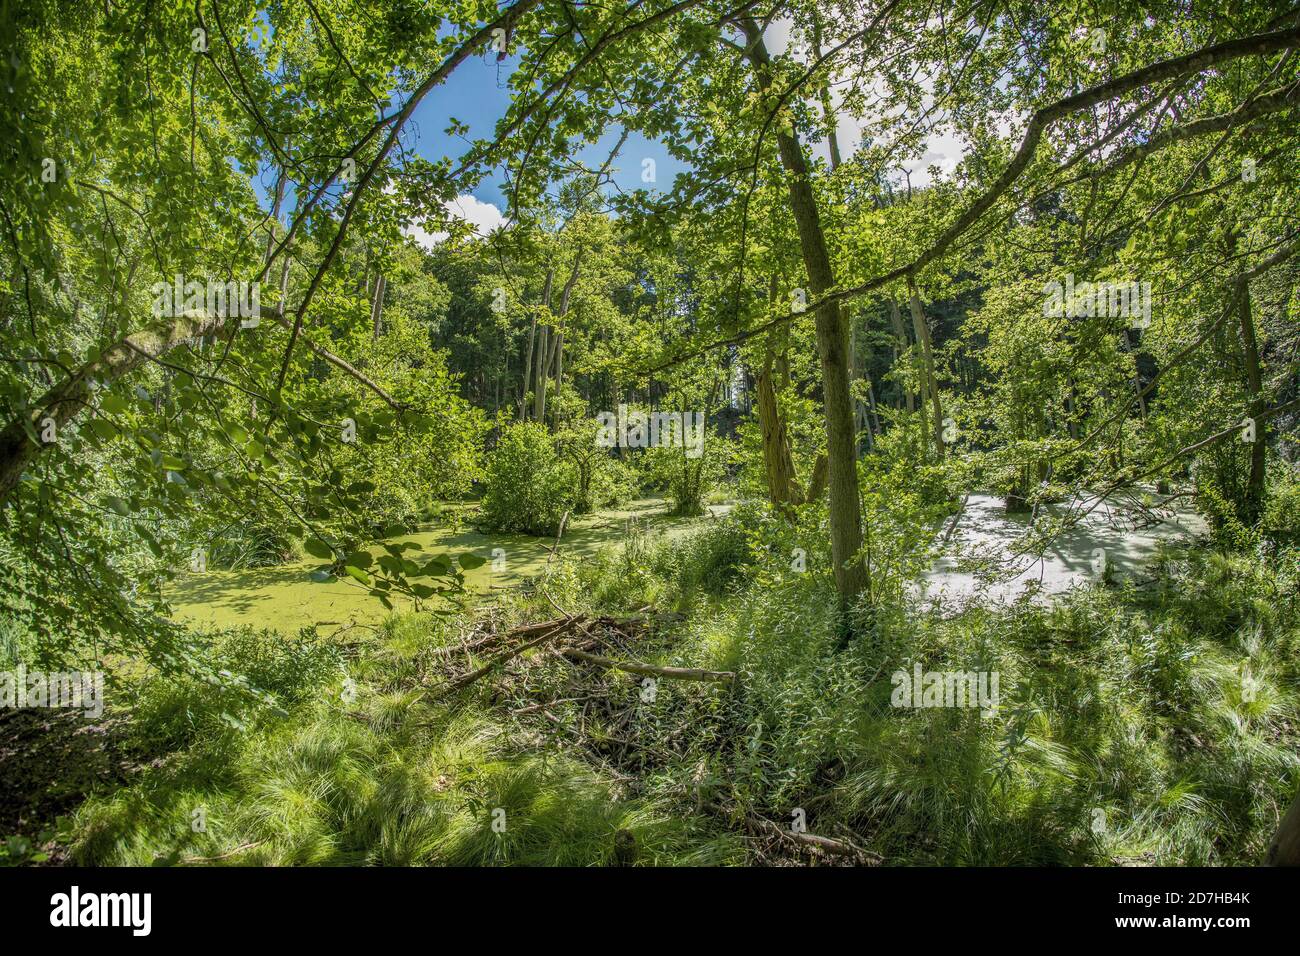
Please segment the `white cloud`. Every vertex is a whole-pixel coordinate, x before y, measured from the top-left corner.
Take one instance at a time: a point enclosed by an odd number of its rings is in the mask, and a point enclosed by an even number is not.
[[[482,201],[470,194],[463,194],[444,203],[444,208],[451,217],[469,222],[473,228],[475,235],[485,237],[493,230],[506,224],[506,219],[494,204]],[[447,239],[448,232],[428,232],[418,224],[413,224],[404,228],[404,233],[426,248],[431,249]]]

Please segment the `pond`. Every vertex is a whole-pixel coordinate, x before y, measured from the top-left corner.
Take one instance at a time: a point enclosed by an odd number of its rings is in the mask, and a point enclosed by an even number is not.
[[[348,579],[314,583],[307,576],[321,562],[311,561],[238,571],[210,571],[179,577],[166,592],[178,619],[229,626],[245,624],[292,634],[305,625],[376,624],[389,612],[359,584]],[[429,526],[414,534],[390,541],[420,543],[426,556],[444,552],[454,557],[469,551],[485,559],[484,566],[465,572],[466,602],[480,601],[501,590],[512,588],[543,572],[556,540],[516,534],[483,534],[473,530],[473,508],[459,508],[459,528],[450,520]],[[570,520],[557,554],[581,560],[622,544],[631,521],[639,523],[650,536],[680,536],[730,509],[729,505],[710,505],[710,514],[699,518],[668,517],[663,499],[639,499],[621,508],[608,509]],[[399,610],[410,603],[394,600]],[[502,561],[492,561],[495,549]]]
[[[925,601],[953,611],[971,603],[1006,604],[1032,590],[1040,601],[1100,579],[1103,573],[1117,581],[1138,578],[1147,572],[1162,545],[1189,541],[1208,530],[1205,521],[1191,508],[1185,495],[1165,495],[1146,488],[1127,489],[1100,503],[1093,494],[1078,494],[1071,500],[1044,506],[1033,518],[1038,530],[1064,519],[1077,518],[1049,540],[1042,552],[1020,554],[1020,539],[1031,529],[1031,514],[1006,512],[1003,498],[977,492],[968,496],[954,528],[950,523],[944,553],[925,576],[917,592]]]

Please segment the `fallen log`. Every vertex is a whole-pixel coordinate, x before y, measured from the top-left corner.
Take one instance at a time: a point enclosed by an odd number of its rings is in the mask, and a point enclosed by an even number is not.
[[[585,619],[581,614],[572,618],[559,621],[556,626],[530,641],[525,642],[495,658],[476,670],[444,686],[441,695],[459,690],[473,683],[512,659],[567,630]]]
[[[504,632],[491,632],[466,644],[452,645],[432,650],[431,657],[449,657],[479,650],[515,637],[522,637],[566,623],[577,618],[562,617],[556,619],[525,625],[521,625]]]
[[[751,819],[762,825],[764,829],[783,839],[808,847],[815,848],[831,854],[858,859],[870,859],[874,856],[877,863],[880,858],[875,855],[842,841],[810,833],[788,830],[761,816],[751,815]]]
[[[604,667],[647,676],[696,681],[728,682],[734,680],[735,676],[734,672],[713,671],[693,668],[661,667],[635,662],[619,661],[571,648],[557,651],[561,655]]]

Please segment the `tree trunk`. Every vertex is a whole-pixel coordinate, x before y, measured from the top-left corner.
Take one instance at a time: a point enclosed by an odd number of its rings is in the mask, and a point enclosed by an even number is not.
[[[873,383],[869,377],[866,377],[867,388],[869,419],[867,432],[868,450],[874,450],[875,437],[880,432],[880,423]]]
[[[375,288],[371,319],[373,341],[379,341],[386,284],[385,278],[381,272],[377,279]]]
[[[558,321],[566,316],[569,308],[573,289],[579,276],[584,251],[579,247],[569,276],[562,290],[557,317],[557,325],[544,328],[538,359],[538,380],[535,404],[535,416],[538,421],[544,421],[545,417],[547,385],[550,377],[555,376],[558,391],[560,382],[563,340],[563,335]]]
[[[772,378],[773,355],[770,346],[767,350],[763,368],[756,380],[758,418],[762,436],[762,446],[770,503],[780,508],[799,503],[800,497],[790,448],[784,421],[781,417]]]
[[[1269,846],[1265,859],[1266,866],[1300,866],[1300,796],[1298,794],[1281,822]]]
[[[822,87],[821,103],[828,128],[828,144],[831,172],[836,171],[841,163],[841,155],[839,147],[837,131],[837,118],[834,111],[829,85]],[[821,42],[822,38],[822,26],[817,6],[813,4],[811,8],[812,20],[812,50],[815,62],[822,58]]]
[[[894,360],[896,365],[910,344],[897,302],[892,296],[889,300],[891,322],[897,344],[895,350]],[[915,411],[915,406],[912,392],[904,386],[904,406],[909,415]]]
[[[521,392],[519,404],[519,421],[527,419],[527,397],[532,384],[534,360],[538,327],[538,312],[534,310],[531,321],[527,347],[521,382]],[[548,269],[545,277],[542,295],[542,305],[549,308],[554,273],[554,269]]]
[[[868,584],[867,570],[859,555],[862,547],[862,525],[857,470],[856,440],[849,382],[847,326],[838,302],[819,307],[815,317],[816,337],[823,378],[823,401],[827,439],[830,531],[835,580],[842,607],[852,601]],[[778,153],[786,173],[790,205],[799,233],[802,254],[813,296],[819,299],[836,285],[804,152],[795,133],[777,132]],[[756,71],[761,87],[766,91],[771,84],[769,57],[760,30],[751,16],[739,20],[747,41],[746,54]]]
[[[942,435],[943,427],[943,415],[941,399],[937,387],[930,335],[917,288],[914,279],[910,275],[908,279],[910,308],[916,337],[921,349],[926,386],[932,411],[935,445],[939,460],[944,460],[945,448]]]
[[[273,204],[271,212],[272,222],[268,231],[264,262],[269,263],[272,255],[277,230],[276,228],[280,223],[280,216],[284,197],[287,174],[282,169],[278,177]]]
[[[793,461],[786,423],[781,414],[773,377],[774,352],[773,333],[769,333],[765,342],[763,367],[755,382],[758,402],[757,410],[761,434],[765,468],[770,502],[779,508],[802,502],[802,498]],[[776,306],[779,292],[779,277],[773,272],[769,285],[769,305]],[[788,388],[788,367],[786,372]],[[786,337],[783,329],[782,340]]]
[[[1260,361],[1253,319],[1248,281],[1239,282],[1237,293],[1240,329],[1249,397],[1248,414],[1255,422],[1255,439],[1251,446],[1251,462],[1244,513],[1249,525],[1258,521],[1263,508],[1266,490],[1266,427],[1260,416],[1265,409]]]
[[[519,398],[517,418],[520,422],[526,419],[527,411],[527,399],[532,371],[533,351],[534,351],[537,328],[537,316],[535,311],[531,320],[521,381],[521,393]]]
[[[828,457],[824,454],[819,454],[815,461],[807,490],[805,494],[805,500],[809,502],[817,502],[826,491],[828,483]]]
[[[540,422],[544,420],[546,401],[546,390],[548,378],[548,367],[550,359],[549,326],[543,325],[540,330],[534,389],[534,400],[533,419]]]

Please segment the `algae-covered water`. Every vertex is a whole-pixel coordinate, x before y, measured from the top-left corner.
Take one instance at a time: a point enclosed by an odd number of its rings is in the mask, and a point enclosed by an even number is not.
[[[307,625],[377,624],[390,612],[361,585],[348,579],[315,583],[307,575],[320,564],[319,560],[240,571],[210,571],[179,577],[167,591],[177,618],[223,626],[244,625],[274,629],[290,634]],[[468,508],[460,514],[458,527],[450,520],[436,523],[415,534],[389,540],[421,544],[423,557],[445,552],[454,559],[467,551],[485,559],[484,565],[465,572],[466,601],[477,601],[543,573],[556,539],[514,534],[483,534],[473,530],[474,512]],[[691,519],[668,517],[663,499],[641,499],[617,509],[608,509],[570,520],[557,553],[578,561],[622,544],[634,520],[652,537],[681,535],[729,509],[726,505],[713,505],[709,516]],[[399,611],[410,604],[397,598],[393,601]]]

